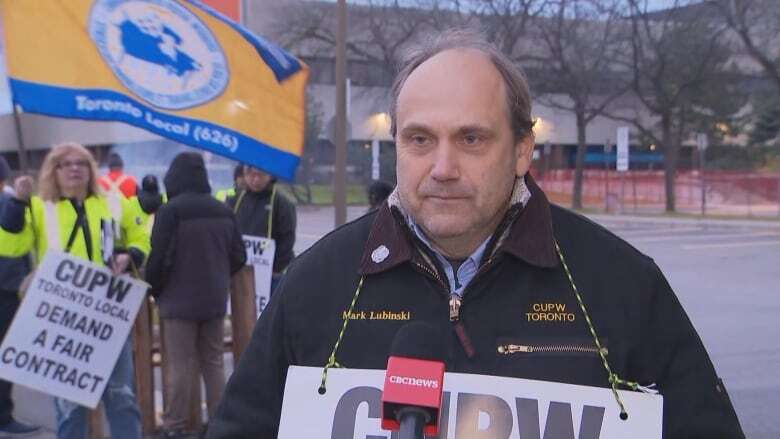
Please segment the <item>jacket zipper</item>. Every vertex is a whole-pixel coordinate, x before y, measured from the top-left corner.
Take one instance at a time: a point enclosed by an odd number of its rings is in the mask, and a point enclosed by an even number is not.
[[[452,323],[459,321],[460,311],[463,301],[462,297],[456,294],[449,294],[449,318]],[[415,262],[414,265],[439,283],[446,292],[448,290],[441,277],[428,267],[420,263]],[[483,265],[469,284],[472,285],[481,275],[485,273],[495,260],[491,258]]]
[[[459,319],[460,309],[462,302],[461,297],[456,294],[451,294],[449,301],[449,318],[451,322],[457,322]]]
[[[447,286],[441,278],[432,270],[426,266],[418,262],[414,262],[413,265],[435,280],[445,291],[445,295],[448,290]]]
[[[529,345],[505,344],[497,347],[498,354],[508,355],[518,353],[591,353],[596,354],[600,351],[594,346],[570,345]],[[602,352],[606,355],[608,354],[608,350],[606,347],[602,347]]]
[[[450,321],[455,322],[459,320],[460,310],[463,303],[463,298],[455,294],[450,295],[449,307]],[[483,264],[467,286],[466,291],[472,285],[485,273],[486,273],[495,260],[490,258]],[[465,297],[466,290],[463,295]]]
[[[468,358],[472,359],[476,356],[476,351],[467,333],[464,325],[459,319],[460,308],[462,300],[457,294],[450,294],[449,303],[449,313],[450,321],[453,325],[455,333]],[[415,262],[413,265],[426,274],[438,282],[443,289],[445,297],[449,291],[443,280],[432,270],[426,266]]]

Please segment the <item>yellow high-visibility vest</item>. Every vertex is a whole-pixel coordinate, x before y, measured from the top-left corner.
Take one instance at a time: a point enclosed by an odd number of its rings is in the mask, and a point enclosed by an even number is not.
[[[236,191],[234,187],[229,189],[223,189],[216,192],[215,197],[218,201],[225,202],[229,197],[233,197],[236,195]]]
[[[19,232],[14,234],[3,230],[3,237],[10,236],[14,239],[0,241],[0,256],[13,256],[35,250],[37,262],[41,260],[49,249],[64,250],[77,219],[77,213],[69,200],[65,199],[55,202],[48,202],[34,196],[31,200],[31,208],[26,211],[24,228]],[[85,199],[84,204],[92,246],[92,258],[88,256],[86,242],[81,229],[77,230],[75,238],[69,251],[72,255],[85,259],[89,259],[96,264],[103,265],[103,256],[101,222],[113,220],[107,197],[91,195]],[[150,240],[148,231],[139,224],[128,201],[123,199],[118,229],[121,230],[121,236],[113,245],[120,248],[135,248],[147,256],[150,250]]]

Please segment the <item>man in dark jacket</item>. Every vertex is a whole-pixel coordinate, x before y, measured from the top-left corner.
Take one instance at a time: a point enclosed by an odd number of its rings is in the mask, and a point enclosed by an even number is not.
[[[152,232],[152,247],[145,275],[157,302],[164,329],[163,334],[164,355],[168,364],[168,388],[163,416],[164,437],[175,437],[186,434],[184,430],[189,414],[192,377],[201,371],[204,378],[209,416],[213,414],[224,389],[223,333],[227,296],[231,275],[244,265],[246,257],[240,233],[233,213],[223,204],[212,197],[204,162],[200,154],[189,152],[178,155],[173,161],[164,179],[169,201],[158,210]]]
[[[397,188],[380,209],[330,233],[292,263],[255,330],[252,339],[229,383],[215,420],[210,425],[208,438],[275,438],[278,431],[287,368],[291,365],[384,369],[394,334],[409,321],[425,321],[442,329],[446,371],[523,378],[592,386],[651,391],[653,387],[662,394],[664,438],[744,438],[732,405],[699,338],[666,280],[654,262],[603,228],[574,213],[551,205],[528,173],[534,144],[530,94],[522,72],[505,56],[477,35],[458,31],[428,40],[403,63],[393,88],[391,118],[397,156]],[[618,392],[614,404],[623,408]]]
[[[19,289],[23,279],[32,270],[28,252],[24,251],[12,257],[0,257],[0,341],[4,338],[20,305],[19,296]],[[35,433],[40,428],[19,422],[13,418],[12,383],[0,379],[0,437],[20,437]],[[7,203],[11,203],[13,198],[11,190],[6,188],[5,183],[10,177],[10,168],[4,157],[0,156],[0,218]],[[19,239],[0,228],[0,239],[7,240],[6,244],[12,244],[12,240]]]
[[[241,234],[274,239],[276,248],[273,266],[272,292],[282,274],[294,257],[294,250],[296,227],[296,214],[295,205],[277,190],[276,181],[272,176],[258,169],[246,166],[244,170],[244,189],[239,191],[235,196],[228,197],[227,204],[236,214]]]

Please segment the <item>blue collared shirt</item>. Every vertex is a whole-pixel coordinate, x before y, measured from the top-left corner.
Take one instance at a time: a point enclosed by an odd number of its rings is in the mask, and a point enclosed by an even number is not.
[[[443,266],[450,288],[450,294],[455,294],[462,297],[464,290],[473,279],[477,272],[486,247],[491,237],[489,237],[459,266],[456,273],[451,263],[439,252],[433,247],[428,239],[416,223],[411,222],[412,229],[415,233],[432,251]]]

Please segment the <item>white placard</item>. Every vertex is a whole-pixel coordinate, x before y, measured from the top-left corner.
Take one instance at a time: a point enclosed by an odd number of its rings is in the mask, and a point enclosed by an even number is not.
[[[246,251],[247,259],[246,265],[253,266],[256,306],[258,315],[262,312],[270,299],[273,268],[275,253],[275,241],[272,239],[248,235],[243,235],[243,239]]]
[[[520,439],[537,438],[552,439],[577,438],[600,439],[660,439],[662,435],[662,420],[663,400],[661,396],[627,391],[618,391],[629,415],[626,421],[619,419],[619,408],[610,389],[531,380],[455,373],[445,373],[439,439],[486,437]],[[288,371],[278,439],[322,438],[326,439],[391,438],[391,433],[380,428],[381,396],[385,375],[384,370],[332,369],[328,372],[327,391],[323,396],[318,393],[323,368],[291,366]]]
[[[618,127],[616,136],[617,142],[617,156],[616,171],[623,172],[628,171],[629,167],[629,127]]]
[[[97,406],[122,348],[128,336],[148,288],[148,284],[125,275],[115,277],[108,269],[61,252],[48,251],[37,270],[12,324],[0,348],[0,378],[93,408]]]

